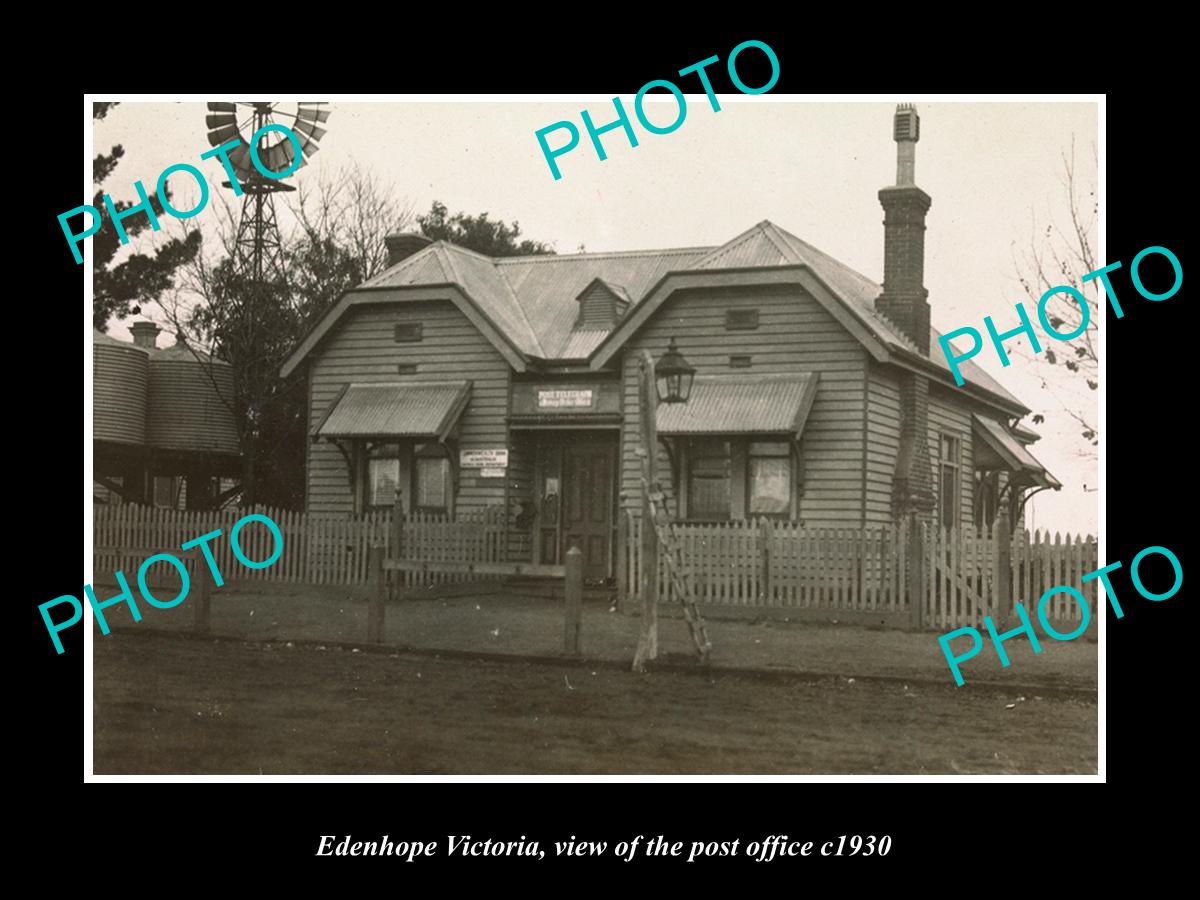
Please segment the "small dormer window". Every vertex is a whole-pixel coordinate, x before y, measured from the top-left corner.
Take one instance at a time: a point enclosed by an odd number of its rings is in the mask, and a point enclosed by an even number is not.
[[[582,330],[607,330],[613,328],[632,302],[624,288],[600,278],[594,278],[576,297],[579,307],[579,312],[574,328]]]

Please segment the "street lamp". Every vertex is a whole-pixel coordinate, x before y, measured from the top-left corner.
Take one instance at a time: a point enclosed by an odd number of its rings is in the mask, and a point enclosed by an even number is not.
[[[678,350],[674,336],[672,337],[667,350],[654,367],[656,379],[657,397],[660,403],[686,403],[689,398],[692,384],[696,370],[686,360]]]
[[[684,403],[688,401],[696,370],[686,360],[678,350],[675,339],[671,338],[668,348],[656,365],[647,350],[640,351],[638,358],[638,376],[640,419],[640,448],[642,496],[641,575],[643,626],[633,664],[633,671],[644,671],[645,661],[657,657],[657,619],[659,542],[654,522],[655,510],[651,494],[662,495],[656,479],[657,434],[656,421],[657,403]]]

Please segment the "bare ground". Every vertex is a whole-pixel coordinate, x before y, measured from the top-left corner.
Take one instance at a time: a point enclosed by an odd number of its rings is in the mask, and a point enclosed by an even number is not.
[[[614,666],[370,652],[298,642],[202,639],[154,631],[144,623],[94,641],[95,773],[315,774],[686,773],[898,773],[1095,774],[1097,765],[1097,711],[1094,697],[1049,686],[1044,692],[946,683],[791,676],[757,677],[716,669],[657,671],[639,676]]]

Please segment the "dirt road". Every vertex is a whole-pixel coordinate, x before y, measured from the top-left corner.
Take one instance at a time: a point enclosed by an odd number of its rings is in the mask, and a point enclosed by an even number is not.
[[[912,773],[1095,774],[1097,763],[1097,709],[1094,701],[1060,694],[1019,696],[981,688],[830,679],[755,678],[727,673],[652,672],[642,677],[615,669],[364,652],[312,646],[191,639],[148,631],[112,634],[95,642],[95,771],[99,774],[130,773],[323,774],[537,773],[738,773]]]

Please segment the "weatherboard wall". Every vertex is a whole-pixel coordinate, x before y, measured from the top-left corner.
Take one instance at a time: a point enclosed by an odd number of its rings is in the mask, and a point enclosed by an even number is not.
[[[860,343],[814,298],[798,287],[766,289],[736,288],[680,291],[670,298],[630,340],[623,357],[624,417],[621,451],[621,505],[636,512],[640,509],[640,478],[637,379],[637,353],[645,348],[656,361],[663,354],[671,337],[699,375],[739,375],[819,373],[819,385],[815,401],[802,433],[801,447],[799,519],[811,526],[857,526],[862,520],[866,354]],[[726,327],[728,311],[758,310],[758,326],[750,330],[731,330]],[[663,488],[669,487],[671,470],[668,458],[660,449],[658,467]],[[749,368],[731,368],[730,356],[750,356]]]
[[[510,366],[492,344],[449,300],[355,306],[351,308],[311,357],[309,432],[347,383],[395,383],[469,379],[472,383],[470,399],[460,421],[459,450],[508,448],[507,410]],[[348,514],[354,512],[354,501],[345,460],[336,446],[323,440],[310,446],[306,501],[310,512]],[[455,504],[457,511],[506,504],[507,478],[481,478],[477,469],[457,469]],[[421,324],[421,341],[397,342],[395,337],[397,324]],[[415,366],[417,371],[400,374],[399,366]],[[407,505],[410,491],[404,484],[404,500]]]

